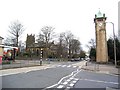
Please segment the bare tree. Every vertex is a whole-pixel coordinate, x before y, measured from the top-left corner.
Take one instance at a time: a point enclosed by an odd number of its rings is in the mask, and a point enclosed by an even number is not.
[[[60,33],[60,34],[58,38],[58,42],[57,53],[57,57],[60,57],[58,58],[62,57],[61,58],[64,57],[65,57],[65,52],[64,47],[65,49],[64,39],[65,41],[64,37],[64,33]]]
[[[89,43],[91,46],[91,47],[95,48],[96,47],[96,43],[94,39],[91,39],[89,42]]]
[[[67,33],[66,31],[64,35],[66,43],[66,44],[68,47],[68,49],[71,42],[74,37],[74,36],[69,30]]]
[[[54,28],[50,26],[46,26],[41,29],[42,33],[43,37],[44,36],[43,40],[48,44],[53,38],[54,32],[53,33]]]
[[[45,57],[49,56],[48,55],[48,50],[50,47],[53,41],[52,42],[54,35],[54,34],[53,30],[56,29],[50,26],[44,26],[41,30],[41,32],[39,33],[37,41],[40,42],[46,43],[45,44],[46,49],[45,52]]]
[[[24,30],[24,26],[17,20],[13,22],[12,22],[10,26],[9,25],[9,30],[8,30],[11,35],[10,36],[12,40],[14,40],[15,43],[16,41],[16,45],[14,45],[18,47],[19,38],[22,34]]]
[[[43,44],[45,42],[44,37],[44,35],[40,33],[39,32],[38,39],[36,40],[39,44]]]
[[[62,44],[65,45],[65,49],[64,49],[64,52],[66,52],[66,55],[68,58],[72,58],[74,56],[74,54],[77,55],[78,53],[80,53],[80,49],[82,48],[80,46],[81,44],[80,44],[80,41],[76,39],[75,39],[74,35],[69,31],[62,33],[62,37],[60,39],[61,42],[64,42]],[[65,51],[66,50],[66,51]]]
[[[4,40],[4,44],[8,46],[11,45],[15,44],[14,43],[12,39],[11,38],[7,38]]]
[[[76,53],[80,52],[80,45],[81,45],[79,40],[75,39],[72,39],[71,44],[72,55],[73,54],[78,54]]]
[[[92,48],[96,48],[96,43],[94,39],[90,39],[90,40],[86,46],[87,48],[91,49]]]
[[[71,42],[74,37],[74,35],[69,31],[68,31],[64,33],[65,43],[67,49],[68,57],[72,58],[71,57],[72,52],[71,47]]]

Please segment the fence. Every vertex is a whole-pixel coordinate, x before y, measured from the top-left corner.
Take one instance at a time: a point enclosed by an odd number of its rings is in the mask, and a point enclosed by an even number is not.
[[[4,69],[17,68],[27,67],[32,66],[37,66],[41,65],[41,64],[40,60],[32,60],[28,59],[30,60],[20,60],[10,61],[10,63],[5,63],[1,65],[2,67],[0,69]],[[47,61],[49,60],[42,60],[42,65],[49,64],[51,63]]]

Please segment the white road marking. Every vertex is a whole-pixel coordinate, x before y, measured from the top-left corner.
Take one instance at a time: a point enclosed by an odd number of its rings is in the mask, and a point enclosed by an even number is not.
[[[73,66],[73,68],[76,68],[78,66]]]
[[[52,88],[56,86],[62,82],[62,80],[64,80],[66,78],[70,77],[74,75],[75,74],[73,73],[77,71],[74,71],[69,75],[65,76],[66,77],[61,78],[59,82],[51,86],[45,88]]]
[[[78,81],[72,81],[72,83],[76,83]]]
[[[78,80],[83,80],[95,82],[107,83],[114,84],[120,84],[116,82],[112,82],[102,81],[96,80],[86,79],[80,79]]]
[[[69,67],[71,67],[71,65],[66,66]]]
[[[2,74],[0,76],[5,76],[9,75],[20,74],[17,72],[15,73],[14,73]],[[24,72],[19,72],[22,73]]]
[[[61,65],[56,66],[59,67],[63,65]]]
[[[106,72],[102,73],[104,71],[100,71],[98,72],[93,72],[96,73],[105,74],[118,77],[120,75],[117,75],[109,73],[104,73]],[[88,71],[86,72],[90,72],[92,71]],[[85,71],[85,70],[84,69],[84,71]]]
[[[27,73],[32,71],[33,70],[29,70],[22,73]]]
[[[76,74],[77,75],[81,70],[83,69],[81,69],[83,65],[86,65],[84,64],[85,62],[80,66],[78,66],[80,67],[76,69],[78,70],[73,71],[71,74],[64,77],[60,79],[58,83],[55,84],[45,88],[47,89],[48,88],[52,88],[60,84],[61,84],[62,81],[66,78],[71,77],[69,80],[74,78]],[[72,83],[71,86],[73,85]],[[66,66],[66,65],[65,64],[65,66]]]
[[[63,67],[67,66],[65,65],[61,66]]]
[[[72,82],[69,86],[73,87],[74,85]]]
[[[76,79],[76,81],[80,79],[76,78],[74,78],[75,81]]]
[[[62,85],[60,85],[56,88],[63,88],[65,86]]]
[[[68,80],[68,82],[72,80],[68,79],[67,82]]]
[[[83,69],[79,70],[79,68],[78,68],[76,73],[71,77],[71,78],[75,79],[73,78]]]
[[[71,78],[73,77],[69,78],[71,80],[74,78]]]
[[[119,89],[115,89],[108,87],[106,87],[106,90],[117,90]]]
[[[69,83],[67,82],[63,82],[65,83],[61,83],[65,85]]]

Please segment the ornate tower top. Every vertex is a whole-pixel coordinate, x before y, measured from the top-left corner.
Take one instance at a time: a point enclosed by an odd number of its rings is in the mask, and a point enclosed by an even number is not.
[[[102,18],[106,18],[105,15],[106,14],[101,13],[100,8],[97,14],[95,14],[95,18],[98,19]]]
[[[99,18],[103,17],[103,15],[100,11],[99,9],[99,11],[96,15],[98,19]]]

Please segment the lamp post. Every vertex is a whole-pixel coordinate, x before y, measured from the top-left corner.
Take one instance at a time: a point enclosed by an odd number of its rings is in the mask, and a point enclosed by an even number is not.
[[[114,54],[115,64],[115,68],[117,66],[116,57],[116,44],[115,37],[114,24],[113,22],[105,22],[107,23],[111,23],[113,26],[113,32],[114,44]]]

